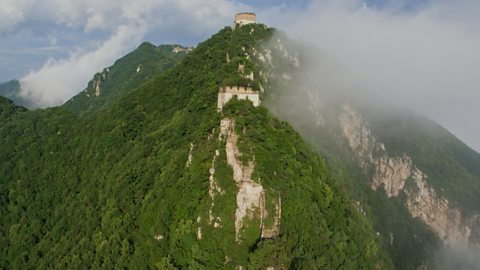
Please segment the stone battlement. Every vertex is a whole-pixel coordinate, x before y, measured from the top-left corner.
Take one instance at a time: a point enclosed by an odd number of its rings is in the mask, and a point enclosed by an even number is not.
[[[220,93],[224,93],[241,94],[239,93],[248,94],[258,94],[258,91],[253,90],[253,88],[252,87],[236,86],[227,86],[223,87],[220,87],[219,91]]]
[[[244,12],[246,13],[238,13],[235,15],[233,28],[235,29],[237,25],[240,26],[248,24],[256,23],[256,14],[254,13]]]
[[[254,106],[256,107],[260,106],[260,98],[259,91],[255,91],[252,87],[234,86],[227,86],[223,87],[220,87],[220,90],[218,94],[218,98],[217,107],[220,112],[224,105],[231,99],[235,97],[240,100],[247,100],[251,101]]]

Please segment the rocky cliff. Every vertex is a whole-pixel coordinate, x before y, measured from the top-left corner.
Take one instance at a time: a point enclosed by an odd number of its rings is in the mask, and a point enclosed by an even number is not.
[[[345,104],[342,108],[339,119],[344,136],[348,142],[357,163],[370,178],[371,189],[376,190],[380,187],[384,189],[388,197],[405,196],[405,205],[412,217],[420,219],[431,228],[444,243],[451,245],[479,245],[480,223],[480,214],[466,216],[461,209],[455,207],[445,198],[439,195],[429,183],[427,174],[423,173],[407,154],[400,156],[393,156],[389,155],[387,147],[376,138],[369,126],[368,122],[363,119],[360,113],[356,111],[349,104]]]

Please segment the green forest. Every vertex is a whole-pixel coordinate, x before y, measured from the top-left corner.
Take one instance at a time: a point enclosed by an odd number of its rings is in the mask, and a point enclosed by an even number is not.
[[[63,106],[45,109],[28,110],[0,97],[0,255],[0,269],[234,269],[239,266],[249,269],[264,269],[271,266],[280,269],[389,269],[393,266],[370,222],[356,210],[339,177],[328,168],[324,159],[285,122],[277,119],[265,108],[255,108],[247,101],[231,100],[221,113],[216,108],[218,88],[228,80],[238,82],[237,66],[247,53],[270,38],[274,30],[263,25],[248,25],[233,30],[228,26],[200,44],[190,53],[173,57],[161,48],[143,43],[135,53],[110,68],[105,87],[108,97],[90,101],[83,92]],[[236,187],[223,150],[225,146],[217,140],[220,120],[225,117],[234,119],[245,161],[255,159],[254,181],[261,181],[267,191],[283,196],[280,235],[265,240],[255,231],[247,228],[243,242],[235,242],[234,220]],[[220,229],[205,225],[202,240],[195,237],[199,218],[206,221],[209,204],[209,171],[216,148],[221,150],[215,166],[215,176],[226,193],[215,203],[224,223]],[[140,79],[131,78],[142,56],[150,58],[149,53],[158,54],[157,67],[142,66],[150,72]],[[259,77],[260,68],[256,63],[245,60],[247,69]],[[86,93],[94,91],[93,81],[102,76],[99,72],[90,83]],[[193,147],[191,166],[186,166],[192,143]],[[253,81],[252,86],[257,87],[259,82]]]

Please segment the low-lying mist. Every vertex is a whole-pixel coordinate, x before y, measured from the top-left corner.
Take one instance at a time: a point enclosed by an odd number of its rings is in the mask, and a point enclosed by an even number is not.
[[[310,133],[301,131],[309,124],[321,124],[322,119],[311,107],[327,108],[344,100],[353,100],[376,109],[379,117],[394,117],[408,115],[412,111],[425,116],[439,123],[478,152],[480,151],[480,108],[478,104],[480,100],[480,19],[473,16],[475,10],[480,12],[480,2],[460,1],[454,5],[442,1],[425,3],[421,8],[414,10],[405,10],[395,5],[380,9],[363,5],[358,1],[319,1],[311,4],[305,11],[285,12],[274,10],[265,13],[276,27],[283,30],[296,41],[290,42],[281,33],[273,37],[268,46],[272,51],[286,48],[291,56],[300,51],[300,65],[295,71],[280,63],[275,63],[277,76],[271,83],[285,86],[284,92],[267,100],[266,104],[274,113],[288,121],[303,135]],[[455,247],[443,247],[434,253],[434,269],[480,270],[480,249],[476,247]],[[431,132],[439,129],[432,125]]]
[[[379,114],[372,116],[380,119],[398,119],[403,117],[407,118],[413,115],[416,118],[420,117],[420,123],[431,123],[421,121],[422,117],[417,115],[414,111],[426,113],[411,104],[395,99],[395,95],[389,95],[394,89],[387,90],[382,94],[369,89],[370,85],[366,81],[358,80],[354,71],[335,58],[310,43],[296,40],[290,40],[283,32],[277,32],[267,44],[265,49],[272,51],[273,55],[283,59],[272,62],[274,76],[269,82],[274,89],[273,94],[267,94],[266,106],[276,115],[288,121],[306,138],[312,140],[316,140],[323,134],[316,134],[317,138],[312,138],[311,125],[318,125],[326,117],[338,117],[333,111],[346,102],[352,102],[363,107],[370,107]],[[458,245],[458,246],[445,246],[433,252],[433,269],[442,270],[452,269],[465,270],[480,270],[480,247]],[[439,127],[433,124],[421,126],[433,134]],[[300,64],[296,68],[292,68],[294,58],[298,58]],[[331,115],[322,115],[326,110]],[[321,113],[315,109],[322,109]]]
[[[440,123],[476,150],[480,151],[480,107],[477,103],[480,99],[480,78],[478,74],[480,67],[480,17],[476,16],[480,10],[480,2],[464,0],[452,2],[444,1],[426,1],[417,7],[405,7],[405,1],[387,1],[388,5],[380,7],[368,6],[364,2],[351,0],[340,1],[314,1],[304,10],[293,11],[280,9],[272,9],[264,12],[262,16],[268,18],[268,23],[286,31],[292,37],[305,42],[319,51],[311,61],[318,64],[309,66],[326,87],[334,89],[348,85],[350,89],[366,99],[373,99],[391,103],[414,110]]]
[[[443,247],[437,254],[435,258],[435,269],[440,270],[453,270],[451,269],[460,270],[476,270],[480,269],[480,248],[476,247],[477,248],[451,247]]]

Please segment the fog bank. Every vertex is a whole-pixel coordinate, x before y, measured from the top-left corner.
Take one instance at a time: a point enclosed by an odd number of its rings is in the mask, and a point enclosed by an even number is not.
[[[480,77],[478,73],[480,69],[480,19],[476,14],[480,14],[480,2],[465,0],[452,2],[442,1],[429,1],[417,8],[407,9],[401,4],[406,1],[390,1],[388,5],[381,8],[366,5],[363,1],[342,0],[340,1],[314,1],[304,10],[291,11],[279,9],[267,10],[262,14],[270,24],[286,31],[292,37],[313,45],[321,52],[318,62],[324,64],[322,56],[326,56],[341,67],[346,72],[335,76],[342,78],[337,82],[345,84],[347,80],[360,95],[390,102],[412,109],[440,123],[476,150],[480,151],[480,107],[478,103],[480,99]]]

